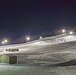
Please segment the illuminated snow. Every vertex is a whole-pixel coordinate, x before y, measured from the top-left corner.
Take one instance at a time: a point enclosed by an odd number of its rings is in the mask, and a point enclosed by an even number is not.
[[[56,35],[58,36],[48,37],[38,40],[34,40],[36,41],[20,44],[10,45],[4,46],[0,46],[0,50],[4,51],[6,49],[13,48],[17,48],[20,50],[17,52],[0,52],[0,54],[10,54],[8,53],[12,54],[12,53],[18,57],[18,64],[13,65],[1,64],[0,67],[0,74],[3,75],[75,75],[76,73],[76,66],[74,65],[71,66],[73,67],[67,66],[62,66],[64,67],[59,66],[58,68],[57,66],[51,67],[53,66],[49,67],[51,66],[42,67],[42,66],[51,64],[55,64],[67,62],[69,61],[69,62],[73,60],[73,63],[72,64],[76,63],[75,61],[76,57],[76,35]],[[39,63],[41,66],[38,66]]]

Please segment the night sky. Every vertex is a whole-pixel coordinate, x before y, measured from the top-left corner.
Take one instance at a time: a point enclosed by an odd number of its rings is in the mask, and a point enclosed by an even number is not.
[[[45,0],[47,1],[43,0],[23,0],[25,1],[21,0],[0,0],[0,38],[4,37],[8,37],[12,39],[16,39],[22,36],[27,34],[30,35],[28,34],[35,35],[40,34],[47,31],[51,31],[51,32],[56,29],[67,26],[74,27],[76,26],[76,1],[74,0],[75,1],[71,0]]]

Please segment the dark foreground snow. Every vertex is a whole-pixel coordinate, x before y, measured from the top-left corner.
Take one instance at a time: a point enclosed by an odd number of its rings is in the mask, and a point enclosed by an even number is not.
[[[25,65],[21,64],[19,65],[0,65],[0,75],[76,75],[76,66],[72,66],[58,67],[54,67],[56,66],[52,67],[45,67],[37,66]]]

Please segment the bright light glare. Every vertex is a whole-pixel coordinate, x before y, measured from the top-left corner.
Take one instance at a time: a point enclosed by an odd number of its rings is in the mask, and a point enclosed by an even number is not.
[[[42,39],[42,36],[40,36],[40,39]]]
[[[9,41],[5,39],[4,42],[7,43]]]
[[[62,32],[63,33],[67,32],[63,29]]]
[[[9,40],[5,39],[2,41],[2,44],[6,44],[8,41]]]
[[[2,45],[3,44],[6,42],[2,41]]]
[[[72,30],[70,33],[69,31],[69,34],[73,34]]]
[[[29,41],[30,39],[29,35],[27,38],[26,36],[26,40]]]

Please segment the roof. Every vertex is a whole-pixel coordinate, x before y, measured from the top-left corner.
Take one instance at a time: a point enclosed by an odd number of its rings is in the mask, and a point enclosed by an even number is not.
[[[4,54],[1,56],[8,56],[11,57],[16,55],[10,54]]]

